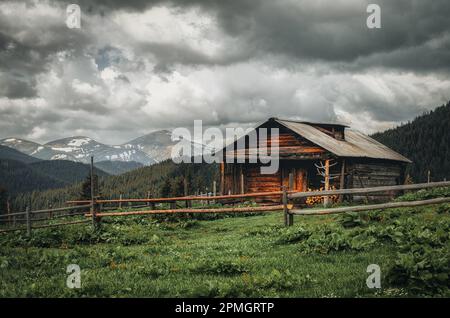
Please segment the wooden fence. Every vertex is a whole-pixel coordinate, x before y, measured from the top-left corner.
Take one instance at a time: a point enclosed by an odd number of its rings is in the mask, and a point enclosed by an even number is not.
[[[319,191],[297,192],[284,188],[283,191],[241,194],[235,195],[221,195],[213,197],[207,197],[212,201],[216,201],[232,199],[238,199],[253,198],[278,195],[282,197],[282,204],[278,205],[255,207],[196,209],[190,208],[183,208],[179,209],[173,208],[166,210],[155,210],[153,205],[150,210],[138,211],[116,212],[106,212],[96,211],[87,214],[84,216],[95,218],[121,216],[159,214],[186,213],[222,213],[261,212],[284,211],[285,217],[285,225],[290,227],[293,223],[293,215],[312,215],[331,214],[354,211],[355,212],[404,207],[412,207],[450,202],[450,197],[444,197],[426,200],[415,201],[393,202],[378,204],[367,204],[352,206],[339,207],[309,208],[303,209],[294,206],[295,200],[316,196],[324,197],[385,192],[396,192],[450,186],[450,181],[444,181],[438,182],[417,184],[363,188],[343,189],[339,190]],[[137,199],[99,200],[95,202],[105,204],[129,202],[172,203],[172,207],[175,206],[177,201],[182,201],[205,200],[205,197],[191,196],[181,196],[183,197]],[[71,204],[83,204],[89,201],[67,201]]]
[[[296,208],[285,210],[285,225],[289,226],[293,225],[293,215],[317,215],[332,214],[348,212],[356,212],[406,207],[413,207],[445,203],[450,202],[450,197],[441,197],[425,200],[392,202],[376,204],[366,204],[354,206],[336,207],[313,208],[303,209]],[[443,181],[441,182],[435,182],[416,184],[390,186],[386,186],[367,188],[361,188],[334,190],[315,192],[295,192],[297,193],[286,194],[287,198],[286,203],[289,199],[293,200],[313,196],[311,195],[325,197],[335,195],[345,195],[364,194],[397,191],[403,191],[423,189],[443,187],[447,187],[450,186],[450,181]]]
[[[32,229],[76,224],[92,222],[94,228],[99,230],[101,217],[119,217],[135,215],[169,214],[178,213],[242,213],[246,212],[253,213],[283,211],[285,226],[293,225],[294,215],[317,215],[341,213],[353,211],[355,212],[404,207],[412,207],[450,202],[450,197],[445,197],[416,201],[392,202],[377,204],[368,204],[340,207],[330,207],[326,205],[322,208],[300,208],[294,204],[296,200],[319,196],[323,197],[386,192],[394,192],[450,186],[450,181],[438,182],[417,184],[348,189],[320,191],[297,192],[284,187],[282,191],[228,195],[220,195],[207,197],[201,196],[188,196],[165,198],[158,198],[99,200],[95,199],[93,191],[91,195],[91,200],[68,201],[72,206],[61,208],[31,211],[29,207],[23,212],[0,215],[0,221],[17,223],[16,217],[22,216],[22,222],[26,226],[1,229],[0,233],[19,230],[27,230],[27,235],[31,235]],[[197,200],[202,201],[208,200],[212,202],[254,198],[269,197],[280,196],[282,204],[266,206],[233,207],[229,208],[224,207],[218,208],[190,208],[188,202]],[[140,202],[148,204],[149,210],[113,212],[103,212],[102,204],[118,204],[121,208],[121,204],[126,202]],[[52,219],[63,217],[83,215],[91,219],[47,224],[35,224],[39,221],[48,219],[35,217],[44,213]],[[170,209],[156,209],[155,203],[170,203]],[[186,202],[186,208],[176,208],[176,201]],[[290,178],[290,188],[292,188],[292,178]],[[73,212],[77,210],[86,210],[90,211]]]
[[[58,219],[64,217],[70,217],[74,216],[85,215],[87,211],[77,212],[73,212],[77,210],[85,210],[91,207],[91,205],[81,205],[77,206],[73,206],[60,208],[40,210],[31,211],[29,206],[27,207],[25,212],[18,212],[0,215],[0,222],[13,226],[5,229],[0,229],[0,233],[14,231],[25,230],[30,237],[32,229],[53,227],[85,223],[91,222],[88,220],[80,220],[74,221],[43,224],[38,222]],[[48,217],[35,217],[44,215]],[[17,226],[17,224],[22,224],[22,226]]]

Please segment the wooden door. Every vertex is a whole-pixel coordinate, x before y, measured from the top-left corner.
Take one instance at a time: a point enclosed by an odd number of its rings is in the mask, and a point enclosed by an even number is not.
[[[289,188],[289,174],[292,173],[293,175],[293,189],[290,190],[302,191],[306,191],[307,185],[307,173],[306,169],[301,168],[287,167],[282,167],[281,169],[281,173],[282,177],[281,184],[282,186],[286,186],[288,190]]]

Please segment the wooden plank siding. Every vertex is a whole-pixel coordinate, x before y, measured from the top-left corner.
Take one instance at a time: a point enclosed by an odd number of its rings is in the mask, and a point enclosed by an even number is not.
[[[347,168],[347,181],[346,188],[365,188],[381,186],[398,185],[402,184],[404,181],[404,166],[398,163],[381,161],[367,160],[363,160],[359,159],[350,161]],[[388,192],[388,193],[366,196],[353,196],[354,201],[370,200],[371,201],[386,201],[391,199],[397,194],[394,192]]]
[[[302,137],[297,135],[283,126],[279,126],[278,144],[280,159],[293,160],[299,160],[318,159],[325,158],[326,151],[321,147],[314,144],[308,140]],[[258,153],[258,151],[270,155],[272,142],[270,135],[266,138],[259,137],[257,133],[257,148],[249,148],[249,139],[247,135],[245,138],[245,149],[236,149],[238,142],[234,142],[234,151],[225,151],[225,158],[235,158],[245,156],[244,158],[249,159],[249,154],[251,155],[253,150],[253,155]],[[264,147],[260,147],[260,145],[264,145]]]

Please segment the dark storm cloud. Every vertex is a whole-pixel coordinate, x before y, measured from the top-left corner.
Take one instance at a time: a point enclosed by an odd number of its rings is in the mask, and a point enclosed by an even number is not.
[[[246,0],[224,1],[220,0],[124,1],[105,0],[96,2],[95,8],[89,1],[81,1],[82,5],[92,10],[111,11],[117,10],[140,11],[156,5],[168,4],[176,8],[199,7],[217,17],[222,28],[230,36],[244,39],[241,52],[228,61],[233,63],[237,57],[244,60],[256,55],[273,54],[285,55],[296,60],[322,60],[332,62],[343,62],[349,67],[383,67],[426,71],[437,70],[449,65],[450,53],[450,39],[444,35],[450,31],[450,2],[446,0],[422,1],[418,0],[380,0],[375,2],[381,6],[382,29],[370,29],[366,28],[366,6],[374,1],[296,1]],[[164,59],[166,52],[171,52],[167,58],[167,62],[189,63],[224,63],[227,59],[210,60],[198,52],[187,51],[177,48],[171,51],[155,46],[152,51]],[[444,36],[443,41],[431,48],[426,45],[428,41]]]
[[[36,96],[36,91],[35,86],[34,79],[31,80],[12,78],[8,75],[0,74],[0,96],[4,96],[12,99],[19,98],[27,98]]]
[[[381,7],[381,29],[367,29],[366,24],[368,0],[313,1],[309,0],[165,0],[33,1],[0,2],[0,128],[5,135],[49,140],[63,136],[79,134],[102,137],[102,141],[125,140],[154,129],[192,125],[193,119],[203,119],[205,125],[225,126],[238,123],[243,126],[274,116],[323,121],[350,120],[349,124],[365,131],[373,131],[390,127],[397,122],[404,121],[449,99],[450,83],[448,76],[450,61],[450,2],[446,0],[421,1],[417,0],[376,0]],[[72,3],[78,3],[82,11],[81,30],[70,29],[65,26],[65,7]]]
[[[17,16],[11,14],[0,10],[0,72],[3,73],[0,80],[3,87],[0,90],[0,96],[4,96],[12,98],[26,98],[36,96],[36,76],[48,71],[49,65],[54,59],[55,54],[64,51],[81,52],[90,42],[89,35],[81,32],[72,32],[67,28],[61,26],[61,24],[54,24],[51,19],[46,20],[45,15],[33,21],[25,28],[27,16],[21,16],[22,12],[16,12]],[[23,3],[29,8],[36,7],[36,3],[30,3],[26,1]]]

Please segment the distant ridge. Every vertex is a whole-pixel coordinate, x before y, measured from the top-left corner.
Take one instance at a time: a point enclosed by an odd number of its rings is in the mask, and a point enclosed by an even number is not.
[[[429,169],[432,181],[439,181],[445,179],[450,180],[450,101],[448,103],[422,115],[417,117],[412,121],[401,126],[378,133],[372,135],[372,137],[387,146],[411,159],[413,163],[407,167],[407,173],[412,177],[414,182],[426,182]]]

